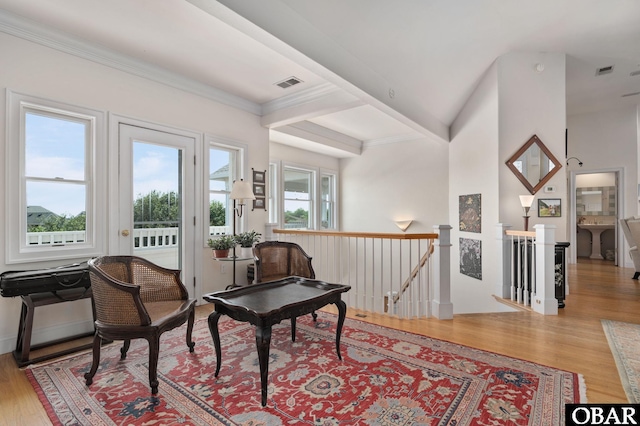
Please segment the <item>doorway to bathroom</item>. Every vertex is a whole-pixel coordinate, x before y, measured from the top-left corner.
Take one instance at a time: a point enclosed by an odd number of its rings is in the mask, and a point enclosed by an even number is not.
[[[619,229],[619,222],[623,203],[621,178],[622,174],[620,168],[595,172],[571,172],[571,182],[572,212],[569,217],[569,229],[571,229],[571,241],[570,262],[575,263],[581,261],[598,261],[615,265],[619,265],[619,257],[622,252],[622,245],[623,241]]]

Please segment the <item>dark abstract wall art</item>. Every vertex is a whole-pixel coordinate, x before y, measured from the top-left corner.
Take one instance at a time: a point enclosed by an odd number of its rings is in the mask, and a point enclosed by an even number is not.
[[[482,280],[482,247],[481,240],[463,238],[459,238],[460,252],[460,273],[477,279]]]
[[[481,194],[472,194],[468,195],[463,195],[459,196],[459,231],[479,233],[481,232]]]

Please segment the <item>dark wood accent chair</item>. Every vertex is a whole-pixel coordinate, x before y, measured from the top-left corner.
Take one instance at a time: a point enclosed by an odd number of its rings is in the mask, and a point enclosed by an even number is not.
[[[149,378],[152,394],[156,394],[158,390],[157,369],[160,336],[164,332],[180,326],[188,321],[186,333],[186,342],[190,352],[194,351],[195,344],[192,340],[192,332],[195,315],[195,299],[190,299],[186,288],[179,278],[180,271],[163,268],[137,256],[105,256],[90,260],[88,264],[96,314],[96,331],[93,342],[93,359],[90,371],[85,376],[87,386],[91,385],[99,365],[102,340],[124,340],[120,358],[125,360],[131,339],[144,338],[149,342]]]
[[[290,242],[274,241],[267,241],[256,244],[253,249],[255,266],[255,283],[279,280],[291,276],[295,276],[312,279],[315,279],[315,273],[312,264],[312,259],[298,244]],[[312,312],[313,321],[316,321],[317,317],[316,312]]]
[[[273,241],[266,241],[255,245],[253,250],[255,265],[255,283],[279,280],[291,276],[297,276],[311,279],[315,279],[315,273],[312,266],[312,258],[297,244],[289,242]]]

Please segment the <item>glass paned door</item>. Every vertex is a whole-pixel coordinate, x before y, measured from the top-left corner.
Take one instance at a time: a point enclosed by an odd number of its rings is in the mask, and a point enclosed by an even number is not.
[[[193,272],[193,264],[184,260],[193,258],[195,229],[193,223],[194,211],[194,142],[193,138],[135,126],[120,124],[120,129],[119,228],[119,252],[143,257],[159,265],[169,268],[183,270],[182,280],[186,282]]]

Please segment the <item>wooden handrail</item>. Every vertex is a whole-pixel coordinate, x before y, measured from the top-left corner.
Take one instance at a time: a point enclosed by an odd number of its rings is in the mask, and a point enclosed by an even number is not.
[[[418,274],[420,269],[424,266],[434,251],[435,245],[431,244],[429,249],[421,258],[419,265],[416,265],[411,274],[403,284],[400,291],[393,296],[393,304],[396,304],[402,295],[408,288],[410,284],[415,278]]]
[[[507,230],[506,229],[505,234],[510,236],[531,237],[536,237],[536,232],[534,231],[525,231],[511,230]]]
[[[406,240],[429,239],[438,239],[438,233],[413,233],[409,234],[403,233],[383,233],[361,232],[328,231],[289,229],[274,229],[272,233],[277,234],[309,235],[322,236],[354,237],[359,238],[381,238]]]

